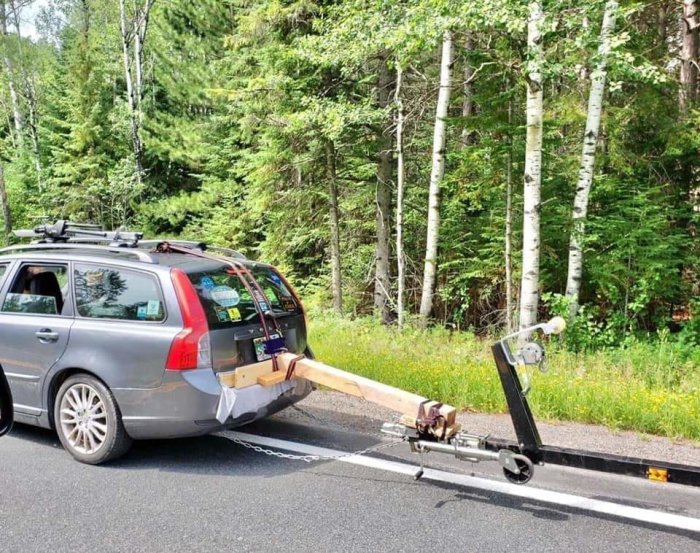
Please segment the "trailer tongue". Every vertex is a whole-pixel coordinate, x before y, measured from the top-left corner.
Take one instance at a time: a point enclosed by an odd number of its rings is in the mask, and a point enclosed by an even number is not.
[[[420,454],[421,465],[415,476],[416,480],[422,476],[424,454],[432,452],[454,455],[457,459],[471,462],[494,461],[500,464],[507,479],[513,483],[524,484],[532,478],[535,464],[555,464],[578,468],[636,476],[658,481],[700,486],[700,467],[543,445],[527,400],[530,387],[529,369],[535,365],[545,372],[545,351],[541,342],[529,340],[536,334],[549,335],[561,333],[566,325],[562,318],[554,318],[550,322],[537,325],[506,337],[494,345],[492,349],[518,442],[471,434],[462,430],[457,422],[455,408],[330,366],[304,356],[275,350],[280,345],[270,343],[271,359],[218,374],[222,386],[239,389],[255,385],[270,387],[298,377],[396,411],[402,415],[397,423],[384,423],[381,432],[408,441],[412,452]]]

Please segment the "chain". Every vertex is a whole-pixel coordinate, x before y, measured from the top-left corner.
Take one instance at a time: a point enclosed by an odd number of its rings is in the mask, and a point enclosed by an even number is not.
[[[250,442],[233,437],[228,438],[235,443],[253,451],[282,459],[302,461],[308,463],[320,461],[334,461],[343,459],[348,457],[364,455],[394,446],[404,442],[406,438],[390,442],[383,443],[357,451],[335,455],[296,455],[274,450],[264,448]]]
[[[349,433],[360,434],[367,436],[383,438],[386,436],[380,432],[372,432],[372,433],[359,430],[355,427],[338,424],[337,422],[322,418],[306,410],[301,408],[296,405],[292,405],[289,409],[295,411],[309,419],[322,425],[327,428],[338,430]],[[399,422],[399,416],[395,414],[392,418],[392,422]]]
[[[332,429],[375,437],[385,437],[377,433],[371,433],[359,431],[355,428],[348,427],[320,417],[296,405],[292,405],[288,410],[293,410],[313,421]],[[430,462],[431,467],[450,472],[454,472],[456,467],[441,463],[432,458]],[[405,457],[401,457],[390,454],[386,454],[389,458],[404,462],[406,461]],[[393,442],[388,445],[390,446],[405,442],[406,438]],[[393,417],[393,422],[398,422],[399,418],[397,415]],[[348,457],[356,454],[362,454],[362,450],[361,452],[347,454]],[[289,456],[294,458],[299,457],[307,457],[305,456]],[[287,454],[281,454],[275,456],[282,456]],[[474,462],[470,463],[474,468]],[[379,446],[380,449],[385,446]]]

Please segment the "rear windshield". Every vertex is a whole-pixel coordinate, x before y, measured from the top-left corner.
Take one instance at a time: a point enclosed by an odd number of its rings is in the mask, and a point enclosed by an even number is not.
[[[228,267],[222,266],[219,270],[189,273],[188,277],[197,291],[211,328],[222,328],[259,320],[253,299],[239,277]],[[270,309],[277,315],[294,314],[300,313],[299,307],[278,273],[270,267],[264,266],[247,267],[265,293],[261,301],[263,310]]]

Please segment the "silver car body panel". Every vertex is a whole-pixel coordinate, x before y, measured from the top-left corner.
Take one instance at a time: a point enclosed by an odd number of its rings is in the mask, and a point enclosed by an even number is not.
[[[255,361],[253,340],[264,335],[259,321],[224,329],[210,330],[213,359],[211,368],[167,372],[165,365],[173,338],[182,330],[183,322],[170,275],[172,267],[182,268],[186,272],[211,266],[217,262],[183,255],[173,256],[162,263],[145,263],[132,256],[109,253],[81,252],[78,246],[75,251],[63,250],[19,253],[0,257],[0,263],[9,263],[0,285],[1,303],[23,263],[60,263],[69,265],[71,291],[74,263],[149,273],[159,282],[166,317],[162,322],[99,319],[79,316],[71,292],[66,299],[67,305],[62,316],[0,312],[0,362],[5,367],[13,394],[18,421],[46,427],[52,426],[52,400],[61,378],[70,372],[87,372],[102,380],[112,391],[121,412],[126,431],[135,439],[168,438],[202,435],[219,429],[237,426],[264,417],[304,398],[313,389],[308,381],[300,381],[289,387],[265,388],[257,385],[236,392],[238,406],[223,423],[215,419],[223,390],[215,373]],[[290,351],[304,352],[307,348],[305,323],[302,315],[296,314],[278,320]],[[41,343],[34,332],[47,329],[58,332],[58,339],[49,343]]]

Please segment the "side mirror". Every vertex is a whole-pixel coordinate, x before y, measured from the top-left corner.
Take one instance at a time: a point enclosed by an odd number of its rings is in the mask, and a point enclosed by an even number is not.
[[[13,403],[11,391],[3,370],[0,365],[0,436],[4,435],[10,431],[12,427],[14,418]]]

